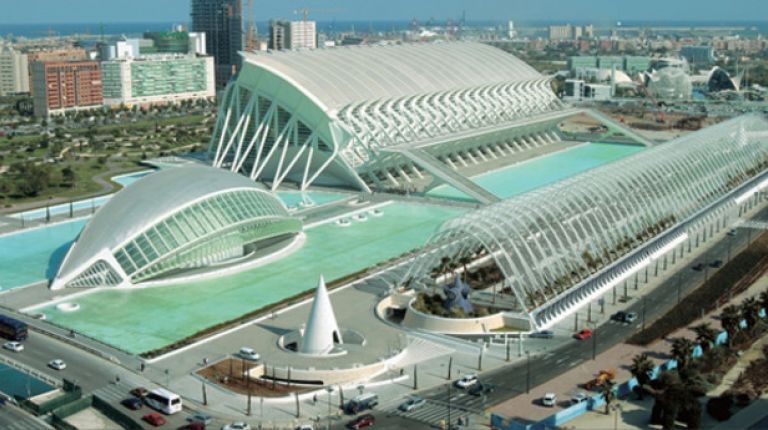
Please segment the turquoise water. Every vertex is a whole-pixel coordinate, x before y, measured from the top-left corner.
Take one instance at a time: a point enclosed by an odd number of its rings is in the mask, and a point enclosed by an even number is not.
[[[323,192],[317,192],[313,191],[309,192],[302,192],[279,191],[275,193],[289,208],[300,208],[299,204],[303,202],[308,203],[312,206],[319,206],[346,198],[350,197],[350,194]]]
[[[52,390],[53,387],[39,380],[6,365],[0,363],[0,392],[12,397],[17,396],[24,398],[29,398]]]
[[[350,227],[339,227],[333,222],[306,230],[306,241],[300,249],[278,261],[242,273],[207,281],[152,288],[131,290],[106,290],[80,297],[73,300],[81,306],[79,312],[61,313],[52,306],[37,310],[44,312],[51,321],[134,353],[138,353],[162,347],[220,322],[226,321],[304,291],[314,288],[321,273],[329,281],[358,271],[421,246],[432,232],[444,221],[462,213],[456,209],[400,204],[393,204],[380,208],[384,215],[380,217],[371,216],[367,222],[353,221]]]
[[[44,228],[39,228],[6,235],[0,237],[0,288],[5,290],[48,279],[53,276],[71,243],[88,220],[80,219],[75,221],[54,224]]]
[[[590,143],[513,165],[502,169],[472,177],[474,182],[502,199],[511,197],[577,174],[593,168],[643,151],[644,147],[639,146],[599,143]],[[467,196],[454,188],[446,185],[442,185],[426,193],[431,196],[463,200],[470,200]]]

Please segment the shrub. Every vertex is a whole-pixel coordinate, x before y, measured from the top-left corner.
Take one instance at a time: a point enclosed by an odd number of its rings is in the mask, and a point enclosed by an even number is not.
[[[732,416],[731,409],[733,405],[733,400],[732,396],[728,394],[724,394],[719,397],[709,399],[706,406],[707,413],[718,421],[726,421]]]

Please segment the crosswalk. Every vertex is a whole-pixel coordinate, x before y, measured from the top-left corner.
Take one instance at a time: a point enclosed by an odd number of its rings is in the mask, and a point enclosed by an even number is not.
[[[439,426],[448,421],[449,411],[449,402],[440,400],[428,399],[426,404],[421,407],[409,412],[404,412],[398,409],[398,405],[386,405],[387,413],[400,416],[433,426]],[[464,392],[455,394],[451,397],[450,408],[451,421],[455,423],[460,416],[464,422],[468,417],[470,424],[488,423],[488,420],[483,411],[484,407],[484,399],[480,396],[472,396]]]

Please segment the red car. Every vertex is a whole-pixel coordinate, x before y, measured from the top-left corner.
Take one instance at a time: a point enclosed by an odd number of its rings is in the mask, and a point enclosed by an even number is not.
[[[143,420],[150,424],[154,426],[161,426],[167,423],[164,417],[158,413],[154,412],[150,413],[143,416],[142,419]]]
[[[178,428],[178,430],[205,430],[205,424],[204,424],[200,422],[192,422],[194,423],[190,423]]]
[[[592,331],[588,329],[583,329],[575,333],[573,337],[576,339],[581,340],[585,340],[592,336]]]
[[[358,417],[347,424],[347,427],[351,429],[359,429],[365,427],[371,426],[375,424],[375,417],[370,414],[366,414]]]

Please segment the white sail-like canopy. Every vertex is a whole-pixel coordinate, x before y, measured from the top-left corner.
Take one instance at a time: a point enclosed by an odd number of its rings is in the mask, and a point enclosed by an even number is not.
[[[343,343],[323,277],[321,275],[314,298],[301,345],[300,352],[305,354],[320,355],[324,355],[331,351],[336,343]]]

